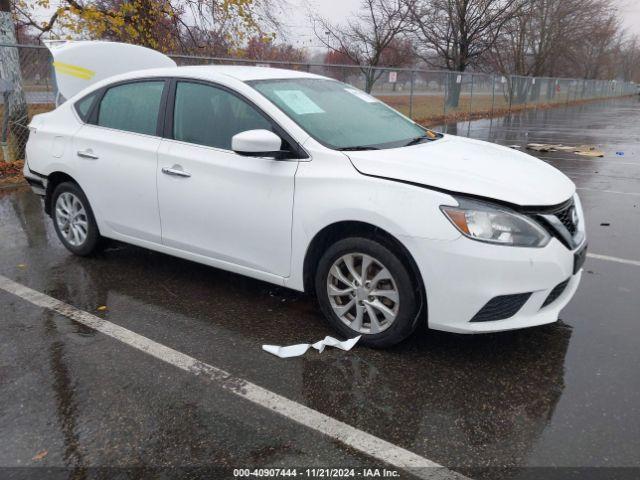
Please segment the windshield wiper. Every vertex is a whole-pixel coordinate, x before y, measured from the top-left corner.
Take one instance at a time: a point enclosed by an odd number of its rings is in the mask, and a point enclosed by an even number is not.
[[[410,146],[415,145],[420,143],[424,140],[430,138],[425,135],[421,135],[412,139],[407,143],[403,146]]]
[[[439,138],[437,134],[429,130],[427,130],[424,134],[413,138],[407,143],[403,146],[410,146],[415,145],[420,143],[424,140],[428,140],[432,141],[437,139],[438,138]]]
[[[350,146],[348,147],[342,147],[337,149],[340,151],[358,151],[375,150],[379,150],[379,148],[371,146]]]

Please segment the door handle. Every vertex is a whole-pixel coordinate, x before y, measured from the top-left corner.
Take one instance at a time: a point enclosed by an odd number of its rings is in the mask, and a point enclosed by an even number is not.
[[[89,159],[96,160],[100,157],[96,156],[91,149],[86,149],[88,150],[81,151],[77,151],[77,156],[83,158]]]
[[[181,166],[177,165],[175,165],[171,167],[163,167],[161,172],[167,175],[168,175],[184,177],[191,177],[191,174],[183,170]]]

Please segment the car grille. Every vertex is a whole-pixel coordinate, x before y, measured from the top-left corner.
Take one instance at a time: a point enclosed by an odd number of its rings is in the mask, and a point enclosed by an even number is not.
[[[552,207],[529,207],[523,211],[546,229],[550,235],[556,238],[571,250],[577,247],[580,241],[577,224],[573,220],[575,209],[574,199],[570,199],[561,205]],[[550,221],[550,217],[555,217],[554,221]]]
[[[549,294],[540,308],[543,308],[551,304],[560,297],[565,290],[569,282],[569,278],[563,282],[559,284],[555,287],[553,289]]]
[[[531,295],[530,291],[529,293],[514,294],[494,297],[471,319],[471,322],[483,322],[508,319],[517,313]]]
[[[555,215],[567,229],[572,236],[576,234],[577,228],[577,224],[574,223],[572,219],[572,213],[574,209],[574,203],[572,200],[569,205],[563,209],[555,213]]]

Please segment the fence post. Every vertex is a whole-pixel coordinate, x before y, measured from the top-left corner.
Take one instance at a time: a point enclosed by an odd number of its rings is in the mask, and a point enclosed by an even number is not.
[[[474,75],[472,72],[471,77],[470,97],[469,114],[469,121],[471,120],[472,108],[473,101],[474,87]]]
[[[57,82],[55,70],[55,66],[54,68],[53,63],[52,61],[49,66],[50,68],[50,74],[48,78],[49,79],[51,80],[53,94],[54,96],[54,105],[57,107],[59,104],[60,95],[59,92]]]
[[[411,69],[410,74],[410,86],[409,107],[409,118],[413,119],[413,107],[414,91],[415,71]]]
[[[449,94],[450,84],[449,86],[450,80],[449,75],[451,75],[451,72],[444,73],[445,76],[444,83],[445,88],[444,92],[443,105],[443,120],[445,128],[445,133],[449,132],[448,131],[448,125],[446,117],[447,115],[447,101]]]
[[[492,100],[490,117],[493,118],[495,105],[495,84],[496,76],[494,75],[492,75]]]
[[[508,114],[510,117],[512,108],[513,92],[513,76],[509,74],[508,78],[509,92],[509,101]]]

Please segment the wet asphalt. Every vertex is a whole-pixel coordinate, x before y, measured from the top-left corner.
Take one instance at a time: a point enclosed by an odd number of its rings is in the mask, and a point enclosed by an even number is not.
[[[557,324],[514,332],[470,337],[422,330],[399,346],[383,351],[357,347],[348,353],[333,349],[284,361],[261,351],[261,344],[289,344],[316,340],[333,333],[323,321],[312,298],[279,287],[135,247],[113,244],[96,258],[76,258],[61,246],[38,198],[25,188],[0,190],[0,274],[231,373],[471,477],[481,479],[574,478],[640,478],[640,266],[588,258],[580,288]],[[118,473],[127,478],[223,478],[209,467],[384,466],[329,438],[236,397],[216,386],[72,321],[0,290],[0,478],[27,478],[46,475],[61,478],[87,478]],[[591,253],[640,261],[640,100],[629,98],[445,126],[447,132],[525,148],[527,142],[601,145],[606,157],[593,159],[565,153],[535,154],[568,174],[577,183],[585,211]],[[100,470],[96,467],[119,467],[123,470]]]

